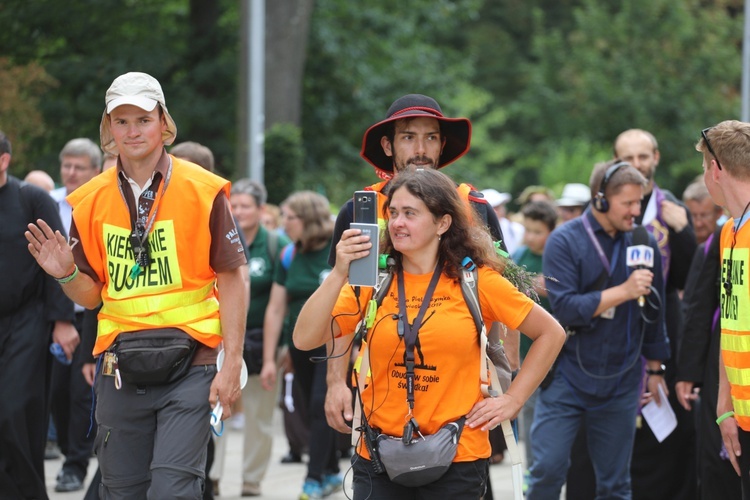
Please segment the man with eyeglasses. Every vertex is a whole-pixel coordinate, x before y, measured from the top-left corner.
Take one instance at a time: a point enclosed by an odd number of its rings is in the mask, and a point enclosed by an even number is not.
[[[703,155],[703,178],[714,202],[727,210],[732,218],[722,228],[720,244],[721,267],[720,272],[720,295],[721,355],[719,363],[719,391],[717,407],[717,420],[730,461],[741,478],[743,500],[750,499],[750,392],[747,387],[747,381],[750,376],[750,317],[748,310],[750,299],[750,231],[745,227],[750,205],[750,124],[734,120],[726,120],[711,128],[704,130],[695,148]]]
[[[665,380],[669,394],[669,401],[678,418],[678,428],[660,444],[646,422],[636,432],[631,469],[634,497],[649,496],[656,498],[681,498],[694,490],[694,483],[682,479],[693,476],[695,433],[692,416],[680,406],[675,393],[675,365],[682,322],[680,291],[684,289],[693,256],[697,247],[690,213],[682,202],[670,192],[659,187],[653,179],[661,157],[657,141],[651,132],[640,129],[629,129],[619,134],[613,144],[614,156],[630,163],[644,175],[648,182],[644,190],[640,215],[635,220],[636,224],[645,226],[656,239],[660,250],[666,291],[663,303],[665,309],[666,327],[671,349],[671,359],[666,364]]]
[[[714,203],[702,179],[690,184],[683,193],[683,200],[687,207],[691,215],[694,225],[696,240],[698,244],[704,243],[716,229],[720,222],[725,222],[722,218],[723,213],[723,209]]]
[[[57,476],[55,491],[62,492],[77,491],[83,489],[86,474],[96,432],[90,432],[91,390],[83,375],[82,368],[88,353],[83,353],[81,349],[75,349],[71,365],[53,361],[51,381],[51,411],[57,434],[57,440],[65,459],[62,467]],[[65,200],[67,196],[101,172],[102,154],[100,147],[88,138],[76,138],[67,142],[59,154],[60,166],[60,176],[63,186],[54,190],[50,194],[57,204],[64,228],[69,234],[72,216],[72,206]],[[75,303],[75,328],[81,334],[85,307]]]

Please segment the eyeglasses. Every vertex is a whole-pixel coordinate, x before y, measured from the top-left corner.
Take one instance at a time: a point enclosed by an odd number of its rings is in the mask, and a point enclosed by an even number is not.
[[[701,130],[701,134],[706,144],[708,150],[715,159],[719,170],[722,170],[722,167],[716,154],[713,149],[709,140],[707,136],[707,132],[711,130],[714,127],[711,127]]]

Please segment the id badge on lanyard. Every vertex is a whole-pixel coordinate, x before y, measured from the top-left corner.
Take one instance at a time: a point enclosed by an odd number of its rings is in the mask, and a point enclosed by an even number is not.
[[[595,235],[586,214],[582,215],[582,221],[588,236],[594,246],[600,260],[610,279],[617,264],[621,240],[615,240],[612,254],[613,260],[611,264]],[[614,305],[600,314],[600,318],[612,320],[615,316],[616,308]]]

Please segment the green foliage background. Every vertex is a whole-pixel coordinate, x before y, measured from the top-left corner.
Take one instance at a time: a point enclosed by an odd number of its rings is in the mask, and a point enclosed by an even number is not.
[[[632,127],[648,129],[659,139],[662,156],[656,181],[678,194],[700,170],[700,160],[693,147],[701,128],[739,115],[743,4],[738,0],[632,0],[623,3],[585,0],[430,0],[364,2],[317,0],[314,7],[303,87],[303,117],[298,129],[288,126],[268,131],[266,179],[277,201],[300,187],[323,192],[337,206],[356,189],[375,181],[372,170],[358,155],[364,129],[382,118],[390,103],[404,93],[423,93],[436,97],[448,116],[469,116],[474,124],[471,153],[445,171],[458,180],[517,194],[528,184],[543,183],[559,192],[565,182],[587,182],[593,163],[610,158],[612,141],[619,132]],[[232,179],[245,175],[235,163],[238,140],[239,3],[231,0],[5,0],[0,6],[0,127],[14,140],[13,174],[20,176],[37,167],[58,176],[57,152],[69,138],[83,135],[97,140],[104,93],[113,79],[126,71],[148,71],[161,81],[178,128],[178,140],[196,140],[213,149],[220,173]]]

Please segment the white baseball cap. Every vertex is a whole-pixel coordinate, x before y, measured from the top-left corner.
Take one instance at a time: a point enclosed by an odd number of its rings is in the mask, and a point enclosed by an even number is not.
[[[155,78],[145,73],[137,72],[130,72],[119,76],[115,79],[105,94],[105,108],[100,126],[100,134],[101,146],[104,151],[111,154],[117,155],[118,151],[111,132],[109,114],[116,108],[123,105],[134,105],[150,113],[157,105],[160,105],[167,124],[167,129],[164,134],[163,141],[165,146],[171,145],[176,138],[177,128],[175,123],[168,111],[161,86]]]
[[[564,184],[562,195],[557,202],[557,207],[582,207],[591,200],[591,191],[587,185],[575,182],[571,184]]]
[[[563,207],[568,207],[583,206],[590,201],[591,195],[590,188],[584,184],[578,183],[569,183],[564,186],[562,193],[561,198],[556,201],[557,205]]]
[[[489,188],[481,191],[490,206],[495,207],[501,205],[510,201],[512,197],[510,193],[505,192],[501,193],[494,189]]]

